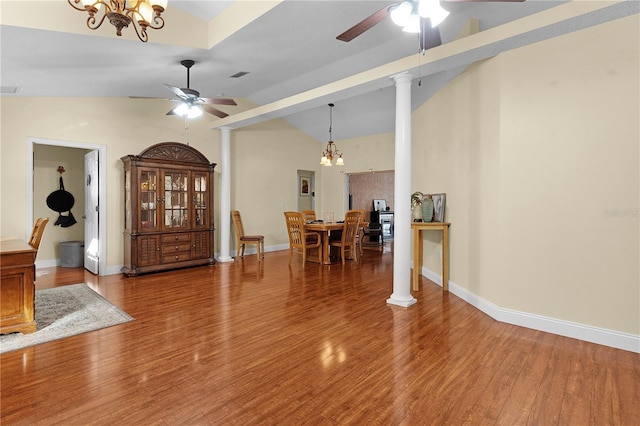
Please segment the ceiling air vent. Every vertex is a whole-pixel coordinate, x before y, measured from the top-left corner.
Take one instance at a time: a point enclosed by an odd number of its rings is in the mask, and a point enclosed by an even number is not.
[[[16,93],[18,88],[14,86],[1,86],[0,91],[0,93],[5,94],[12,94]]]
[[[240,71],[242,72],[238,72],[230,76],[232,78],[239,78],[249,73],[250,72],[246,72]]]

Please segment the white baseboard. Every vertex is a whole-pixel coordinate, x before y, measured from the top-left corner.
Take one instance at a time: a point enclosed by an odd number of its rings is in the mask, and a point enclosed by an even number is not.
[[[61,265],[60,259],[47,259],[49,260],[36,261],[35,263],[36,269],[41,268],[43,268],[56,267]]]
[[[289,243],[284,244],[269,246],[265,246],[265,253],[268,252],[287,250],[289,249]],[[245,255],[257,254],[257,251],[255,245],[247,245],[245,248]],[[237,252],[235,248],[231,250],[230,256],[234,257]],[[219,255],[219,253],[216,253],[216,259]]]
[[[36,268],[41,268],[56,267],[61,265],[60,259],[52,259],[50,260],[36,261]],[[106,272],[99,274],[104,276],[109,275],[121,274],[122,265],[111,265],[113,266],[108,266]],[[281,245],[269,246],[265,247],[265,252],[285,250],[289,248],[289,244],[283,244]],[[256,254],[255,246],[248,246],[245,251],[246,255]],[[215,258],[217,259],[220,254],[215,252]],[[231,254],[231,255],[235,255],[235,248]]]
[[[640,336],[597,327],[572,322],[503,308],[481,297],[454,283],[449,280],[449,291],[498,321],[572,338],[638,353],[640,353]],[[422,275],[441,286],[443,281],[441,276],[423,267]]]

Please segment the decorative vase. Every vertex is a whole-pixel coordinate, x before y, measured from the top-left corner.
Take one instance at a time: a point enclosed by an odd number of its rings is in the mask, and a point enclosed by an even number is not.
[[[417,205],[413,207],[412,212],[412,220],[414,221],[419,220],[417,221],[422,220],[422,213],[421,209],[419,205]]]
[[[421,205],[422,215],[423,222],[432,222],[434,210],[434,206],[433,201],[431,198],[427,197],[422,201]]]

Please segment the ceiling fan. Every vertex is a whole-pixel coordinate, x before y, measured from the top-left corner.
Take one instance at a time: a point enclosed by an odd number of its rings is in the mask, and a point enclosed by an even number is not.
[[[192,60],[182,60],[181,63],[187,70],[187,88],[180,88],[165,83],[165,86],[177,96],[177,99],[169,99],[174,102],[179,102],[179,105],[171,109],[166,115],[177,115],[189,118],[195,118],[201,115],[203,111],[221,118],[226,118],[228,114],[218,109],[211,106],[211,104],[226,105],[238,105],[233,99],[217,98],[204,98],[200,97],[200,93],[196,90],[190,88],[190,69],[196,62]],[[141,98],[139,97],[131,97],[134,98]]]
[[[420,52],[423,53],[428,49],[438,46],[442,44],[440,33],[437,26],[450,13],[440,6],[440,0],[406,0],[401,2],[397,2],[385,7],[366,18],[336,37],[338,40],[349,42],[390,16],[397,25],[402,26],[405,32],[419,33]],[[441,0],[446,2],[522,2],[526,0]]]

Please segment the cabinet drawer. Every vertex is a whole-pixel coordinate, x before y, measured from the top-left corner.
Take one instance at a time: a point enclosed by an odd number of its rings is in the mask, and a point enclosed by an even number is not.
[[[162,240],[163,246],[168,243],[186,242],[189,243],[191,242],[191,234],[189,233],[171,233],[173,234],[168,234],[162,235]]]
[[[166,255],[177,254],[183,252],[191,252],[191,241],[188,242],[164,243],[162,246],[162,252],[163,256]]]
[[[188,252],[180,252],[168,254],[163,254],[162,259],[162,263],[168,263],[181,262],[191,260],[191,253],[190,251]]]

